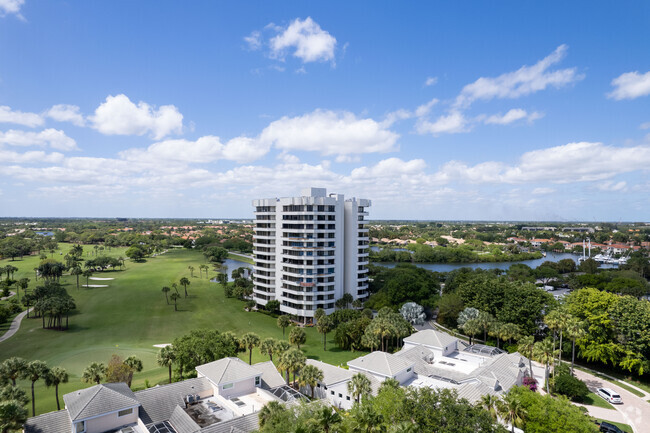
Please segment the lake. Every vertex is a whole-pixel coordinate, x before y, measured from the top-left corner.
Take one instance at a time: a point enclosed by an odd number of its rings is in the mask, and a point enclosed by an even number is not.
[[[251,264],[244,262],[237,261],[232,259],[224,259],[223,263],[228,269],[227,273],[228,277],[228,281],[234,281],[231,277],[231,275],[232,271],[240,267],[244,267],[249,268],[252,273],[253,267]],[[217,282],[214,278],[210,281]]]

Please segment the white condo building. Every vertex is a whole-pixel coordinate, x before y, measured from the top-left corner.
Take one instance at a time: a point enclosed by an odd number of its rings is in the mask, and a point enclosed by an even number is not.
[[[279,300],[281,312],[298,316],[305,322],[311,322],[316,309],[323,308],[328,314],[334,311],[335,301],[348,292],[355,299],[365,300],[368,296],[368,269],[369,239],[366,224],[367,208],[372,205],[370,200],[353,198],[345,199],[343,194],[327,193],[325,188],[306,188],[299,197],[274,198],[254,200],[255,214],[255,230],[253,244],[254,265],[253,278],[254,285],[253,296],[258,305],[263,305],[272,300]]]

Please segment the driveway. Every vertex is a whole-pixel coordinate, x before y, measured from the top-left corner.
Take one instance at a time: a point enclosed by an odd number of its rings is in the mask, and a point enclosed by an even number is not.
[[[605,387],[610,388],[622,396],[623,404],[619,405],[613,405],[618,413],[622,416],[623,422],[632,426],[635,433],[650,433],[650,403],[613,383],[595,376],[589,373],[579,370],[574,370],[576,377],[585,382],[588,388],[595,393],[597,388]],[[616,421],[613,417],[609,419]]]

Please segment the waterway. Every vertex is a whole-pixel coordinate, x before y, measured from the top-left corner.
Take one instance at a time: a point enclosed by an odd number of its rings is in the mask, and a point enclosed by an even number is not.
[[[233,281],[231,275],[232,271],[238,268],[243,267],[249,268],[252,273],[253,267],[251,264],[244,262],[239,261],[228,258],[223,261],[223,263],[227,268],[228,281]],[[215,277],[210,281],[216,282]]]
[[[536,267],[547,261],[557,262],[563,259],[572,259],[577,263],[580,256],[569,253],[559,253],[549,252],[546,257],[540,259],[536,259],[520,261],[498,262],[464,263],[412,263],[415,265],[434,272],[449,272],[456,269],[465,267],[475,269],[479,268],[484,269],[497,269],[506,270],[512,265],[518,263],[524,264],[532,268]],[[373,262],[373,264],[388,267],[394,267],[399,263],[393,263]],[[610,265],[603,265],[602,268],[616,268],[616,266]]]

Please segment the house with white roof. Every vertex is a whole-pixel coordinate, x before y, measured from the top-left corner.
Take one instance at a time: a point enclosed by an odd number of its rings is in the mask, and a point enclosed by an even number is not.
[[[395,379],[402,385],[415,377],[414,366],[414,362],[409,360],[389,353],[379,351],[375,351],[367,355],[360,357],[346,363],[352,372],[360,372],[369,374],[375,377],[378,381],[383,381],[390,378]]]

